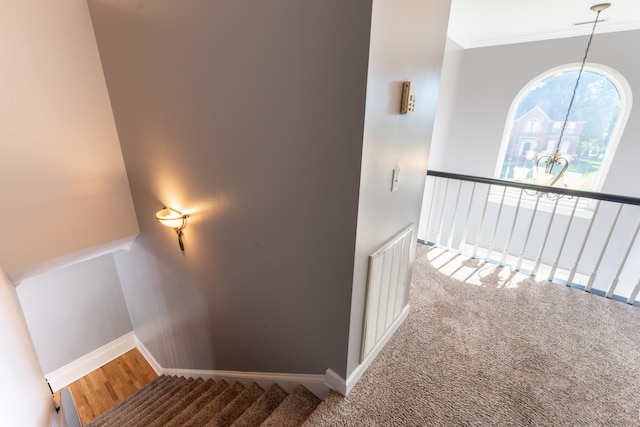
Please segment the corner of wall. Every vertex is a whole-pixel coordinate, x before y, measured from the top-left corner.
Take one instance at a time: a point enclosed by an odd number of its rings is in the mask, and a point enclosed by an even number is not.
[[[134,332],[132,331],[117,339],[62,367],[45,375],[54,391],[58,391],[80,378],[136,347],[137,339]]]
[[[347,396],[353,388],[360,380],[368,368],[390,339],[406,319],[409,314],[410,306],[406,305],[401,314],[385,335],[380,340],[377,344],[371,351],[364,361],[359,364],[345,380],[341,376],[330,369],[326,370],[327,383],[330,387],[344,396]]]

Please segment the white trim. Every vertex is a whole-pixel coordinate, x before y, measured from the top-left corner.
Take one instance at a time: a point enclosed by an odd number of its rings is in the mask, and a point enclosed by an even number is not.
[[[231,383],[237,381],[245,385],[254,382],[266,389],[275,382],[290,394],[298,383],[303,385],[318,397],[324,398],[330,389],[327,383],[325,375],[319,374],[301,374],[279,373],[234,371],[224,370],[207,370],[189,369],[163,368],[156,360],[140,340],[135,338],[138,349],[158,375],[168,375],[207,379],[211,378],[217,381],[224,380]]]
[[[169,375],[208,379],[211,378],[217,381],[224,380],[230,383],[237,381],[245,385],[255,382],[263,388],[267,388],[274,383],[276,383],[289,393],[292,392],[296,385],[301,384],[319,397],[324,398],[329,390],[325,375],[319,374],[295,374],[285,373],[251,372],[219,370],[204,370],[164,368],[162,374]]]
[[[388,331],[371,351],[364,361],[356,367],[346,380],[332,370],[327,368],[326,375],[326,381],[327,385],[344,396],[347,396],[366,371],[373,361],[389,340],[408,316],[410,306],[406,305],[401,314],[391,326]]]
[[[134,332],[132,331],[128,333],[58,369],[45,375],[51,386],[54,391],[58,391],[107,363],[136,347],[137,339]]]
[[[158,375],[172,375],[206,379],[210,378],[232,382],[238,381],[244,384],[255,382],[265,389],[275,382],[288,392],[292,391],[296,385],[301,384],[320,398],[324,398],[330,389],[334,390],[345,396],[349,393],[378,354],[409,315],[409,305],[407,305],[387,333],[371,351],[367,358],[356,368],[346,380],[332,370],[327,369],[325,374],[302,374],[234,371],[220,370],[206,370],[163,368],[139,339],[136,334],[132,331],[105,345],[58,369],[49,373],[45,376],[54,391],[58,391],[136,347]]]
[[[16,287],[24,280],[55,270],[114,252],[121,249],[129,250],[133,242],[138,235],[137,233],[126,237],[87,249],[44,261],[6,272]]]
[[[468,49],[501,45],[540,41],[588,35],[590,33],[583,28],[575,28],[564,30],[554,31],[542,34],[538,33],[524,34],[516,34],[503,37],[468,40],[456,39],[455,35],[448,36],[464,49]],[[629,23],[611,24],[603,25],[598,27],[599,34],[614,32],[634,30],[640,29],[640,25],[636,22],[627,22]]]
[[[136,346],[144,358],[145,358],[157,375],[161,375],[164,374],[164,369],[157,361],[149,351],[140,340],[136,335],[135,337]]]
[[[344,396],[348,395],[347,394],[347,384],[346,380],[330,368],[326,370],[326,381],[329,387]]]
[[[302,374],[234,371],[220,370],[206,370],[163,368],[139,339],[133,330],[117,339],[46,375],[46,377],[54,391],[58,391],[132,349],[137,348],[150,365],[157,375],[172,375],[206,379],[210,378],[232,382],[238,381],[244,384],[255,382],[265,389],[275,382],[288,392],[292,392],[296,385],[301,384],[320,398],[324,398],[330,389],[328,376],[330,370],[327,371],[327,375],[319,374]],[[376,347],[372,352],[377,352]],[[381,341],[385,342],[386,338]]]

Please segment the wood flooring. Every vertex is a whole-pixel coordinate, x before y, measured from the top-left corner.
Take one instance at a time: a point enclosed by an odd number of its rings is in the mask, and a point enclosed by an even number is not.
[[[101,414],[127,397],[157,377],[156,373],[137,349],[133,349],[76,381],[68,386],[74,398],[83,425],[85,425]],[[56,402],[59,402],[59,393],[55,393]]]

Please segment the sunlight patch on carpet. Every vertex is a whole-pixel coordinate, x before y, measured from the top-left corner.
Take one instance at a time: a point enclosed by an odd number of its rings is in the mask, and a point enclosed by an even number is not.
[[[517,288],[519,283],[530,278],[527,275],[514,271],[509,267],[503,267],[442,249],[433,247],[428,249],[428,258],[431,265],[441,273],[467,284],[478,286],[487,286],[499,289],[510,289]]]

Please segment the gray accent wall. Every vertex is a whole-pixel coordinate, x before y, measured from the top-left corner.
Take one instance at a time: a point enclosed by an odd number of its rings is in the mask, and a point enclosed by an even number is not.
[[[112,254],[108,254],[24,280],[17,289],[19,300],[42,368],[47,374],[58,369],[132,331],[132,326]]]
[[[90,8],[141,231],[130,252],[118,252],[115,257],[134,328],[138,336],[163,367],[323,374],[328,367],[346,379],[360,349],[367,258],[370,252],[406,225],[418,222],[449,10],[449,2],[385,1],[345,2],[341,0],[302,2],[291,0],[225,2],[170,1],[140,2],[90,0]],[[184,253],[179,252],[175,233],[158,225],[153,213],[165,205],[189,214]],[[402,80],[413,80],[418,100],[415,114],[403,118],[398,115]],[[390,194],[391,171],[397,166],[401,167],[400,191]]]
[[[90,9],[141,232],[129,252],[118,252],[115,257],[135,332],[162,367],[323,374],[328,367],[344,376],[346,367],[363,136],[372,2],[274,0],[234,2],[90,0]],[[185,252],[179,250],[175,232],[160,225],[153,215],[165,205],[190,214],[184,234]]]

